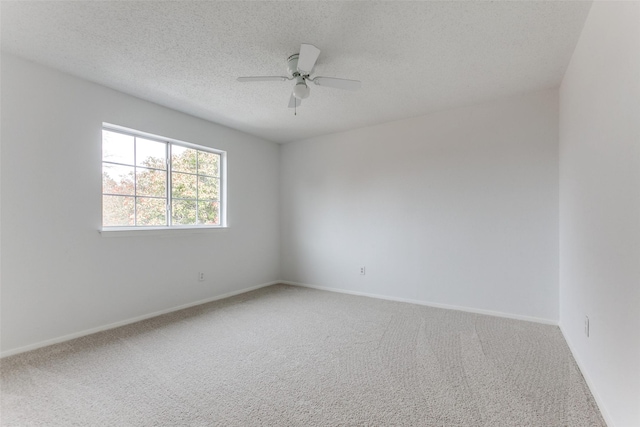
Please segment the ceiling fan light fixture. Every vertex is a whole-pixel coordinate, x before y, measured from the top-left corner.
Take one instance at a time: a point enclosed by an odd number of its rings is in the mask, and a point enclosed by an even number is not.
[[[300,82],[295,85],[295,86],[293,90],[293,95],[298,99],[304,99],[308,97],[310,93],[310,89],[306,84],[305,82]]]

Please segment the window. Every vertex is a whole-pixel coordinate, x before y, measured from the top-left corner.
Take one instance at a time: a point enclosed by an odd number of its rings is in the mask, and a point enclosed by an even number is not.
[[[102,228],[220,227],[225,225],[223,200],[225,152],[191,144],[172,140],[110,125],[104,125],[102,131]]]

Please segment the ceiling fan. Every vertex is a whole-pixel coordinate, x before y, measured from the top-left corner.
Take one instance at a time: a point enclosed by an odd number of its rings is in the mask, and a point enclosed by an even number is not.
[[[313,78],[310,77],[320,53],[320,49],[310,44],[301,44],[299,53],[291,55],[287,60],[288,76],[263,76],[241,77],[236,79],[241,82],[266,81],[278,81],[295,80],[296,82],[289,100],[288,108],[295,108],[301,105],[301,100],[307,98],[310,93],[310,89],[307,83],[312,82],[316,85],[354,91],[358,90],[361,86],[361,81],[317,76]]]

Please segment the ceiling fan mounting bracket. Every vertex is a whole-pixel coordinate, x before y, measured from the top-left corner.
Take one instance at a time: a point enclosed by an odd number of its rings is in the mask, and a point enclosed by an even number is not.
[[[288,57],[287,61],[287,65],[288,73],[291,77],[296,77],[300,75],[300,74],[297,67],[298,66],[298,62],[299,54],[297,53]]]

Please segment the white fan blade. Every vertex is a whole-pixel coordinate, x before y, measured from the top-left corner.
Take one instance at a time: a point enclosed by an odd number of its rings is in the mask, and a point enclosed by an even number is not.
[[[288,107],[291,108],[299,107],[301,104],[301,100],[297,98],[292,94],[291,95],[289,102]]]
[[[242,82],[265,81],[285,81],[290,79],[288,77],[280,76],[253,76],[251,77],[239,77],[238,76],[237,81]]]
[[[361,82],[356,80],[341,79],[337,78],[325,77],[317,77],[312,80],[316,85],[336,88],[341,89],[354,91],[359,90],[361,86]]]
[[[313,45],[309,44],[301,44],[298,61],[297,67],[299,72],[304,75],[310,74],[313,69],[321,51]]]

